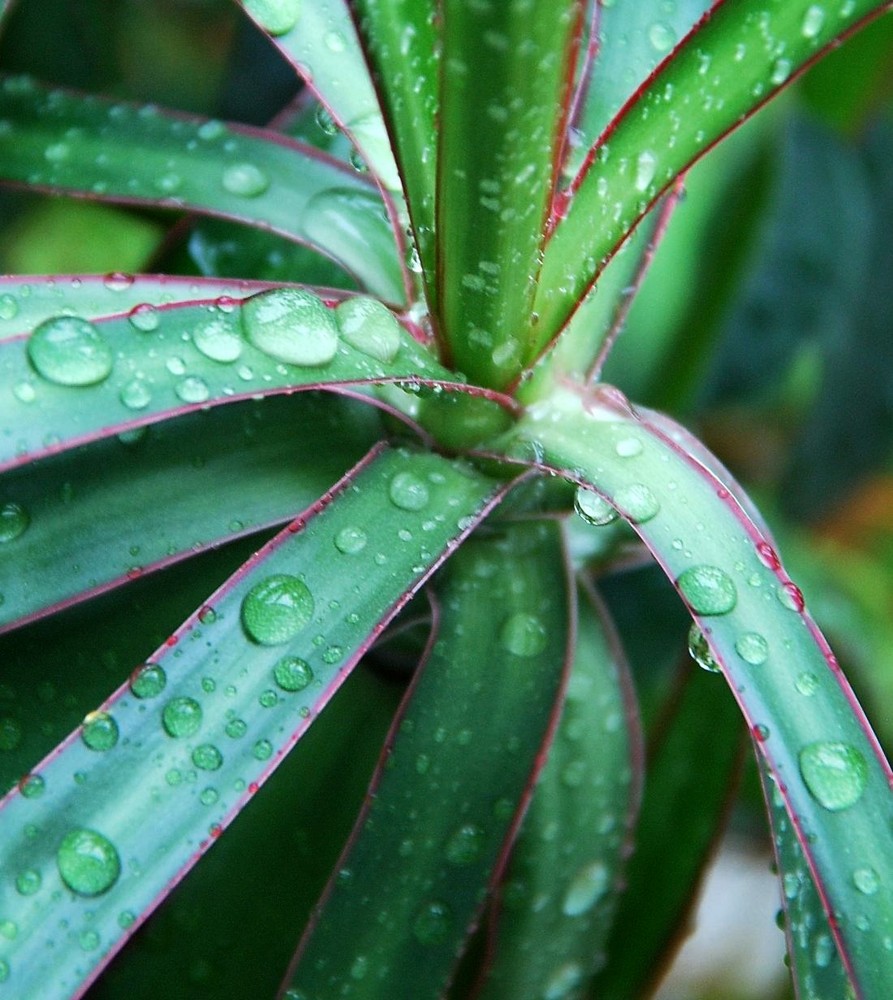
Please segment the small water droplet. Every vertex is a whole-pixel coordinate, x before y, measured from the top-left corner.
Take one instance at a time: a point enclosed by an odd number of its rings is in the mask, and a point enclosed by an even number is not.
[[[545,648],[547,641],[547,632],[541,620],[534,614],[523,612],[516,612],[505,621],[500,631],[500,641],[503,647],[510,653],[516,656],[528,658],[536,656]]]
[[[855,886],[860,892],[866,895],[874,895],[880,887],[881,881],[877,871],[870,867],[866,866],[858,868],[853,872],[852,879]]]
[[[39,871],[32,868],[21,870],[16,878],[16,888],[19,893],[24,896],[29,896],[34,894],[41,888],[42,882],[42,877]]]
[[[89,749],[96,751],[106,751],[111,749],[117,744],[119,736],[118,726],[114,718],[109,714],[103,711],[96,711],[88,714],[83,720],[81,735],[82,740]]]
[[[427,486],[413,473],[406,471],[396,474],[390,482],[388,492],[391,502],[400,509],[410,511],[418,511],[426,507],[429,501],[429,492]]]
[[[165,706],[162,713],[162,725],[169,736],[176,738],[184,738],[194,735],[201,728],[203,717],[202,708],[196,700],[187,696],[179,696],[170,700]]]
[[[226,168],[222,176],[222,185],[228,193],[243,197],[258,197],[269,189],[270,181],[266,173],[254,164],[244,162],[231,165]]]
[[[804,672],[799,674],[795,682],[795,687],[800,694],[809,697],[813,696],[817,691],[819,684],[817,676],[809,672]]]
[[[160,665],[148,662],[136,669],[130,677],[129,686],[134,696],[140,699],[152,698],[160,694],[166,684],[166,673]]]
[[[735,642],[735,650],[744,661],[754,666],[762,665],[768,659],[768,644],[766,640],[760,633],[750,632],[741,635]]]
[[[274,289],[252,297],[244,303],[241,315],[246,337],[254,346],[275,359],[300,366],[319,366],[327,364],[335,357],[338,347],[338,330],[332,313],[317,296],[300,289]]]
[[[134,281],[134,275],[122,272],[110,272],[105,275],[103,279],[104,286],[109,290],[115,292],[125,291],[133,285]]]
[[[272,745],[269,740],[261,739],[256,742],[253,748],[253,755],[257,760],[262,761],[269,759],[272,754]]]
[[[279,660],[274,667],[273,674],[276,684],[283,690],[289,692],[297,692],[305,689],[312,681],[314,676],[311,666],[303,659],[291,656],[286,656]]]
[[[654,49],[659,53],[668,52],[676,42],[676,36],[674,30],[669,24],[660,21],[656,21],[649,27],[648,34],[649,41]]]
[[[397,356],[401,342],[401,327],[394,315],[378,300],[361,295],[344,301],[335,308],[335,317],[343,340],[361,352],[384,363],[389,363]]]
[[[118,879],[120,872],[120,860],[114,845],[106,837],[94,830],[83,828],[75,828],[64,837],[58,849],[56,858],[59,871],[63,881],[72,891],[85,896],[95,896],[106,892]]]
[[[819,804],[830,811],[839,811],[849,808],[861,798],[868,779],[868,765],[862,753],[854,747],[842,742],[818,741],[807,745],[800,751],[799,758],[800,771],[807,788]]]
[[[87,951],[95,950],[99,945],[101,940],[99,934],[94,930],[90,929],[82,932],[79,937],[79,943],[82,950]]]
[[[688,641],[688,647],[689,653],[696,663],[705,670],[714,673],[721,673],[721,667],[715,659],[705,636],[696,623],[689,628]]]
[[[577,963],[567,963],[555,971],[548,980],[542,995],[544,1000],[564,1000],[581,982],[583,978],[583,971]]]
[[[178,382],[175,386],[175,393],[180,400],[188,404],[196,404],[206,402],[210,397],[210,390],[204,379],[198,376],[187,376]]]
[[[412,926],[413,934],[421,944],[436,944],[442,942],[448,935],[452,922],[452,913],[449,906],[444,902],[433,900],[424,904],[415,915]]]
[[[798,586],[789,580],[779,586],[776,591],[776,596],[783,606],[791,610],[799,613],[803,612],[805,605],[805,601],[802,593]]]
[[[133,378],[124,384],[120,391],[119,397],[121,401],[129,410],[140,410],[145,408],[151,403],[152,397],[151,391],[147,383],[142,378]]]
[[[191,756],[192,762],[198,769],[211,771],[217,770],[223,765],[223,756],[217,747],[212,744],[201,744],[193,750]]]
[[[258,696],[258,703],[264,708],[271,708],[278,704],[279,697],[274,689],[267,689]]]
[[[590,911],[593,907],[602,897],[609,887],[610,883],[610,875],[607,867],[602,861],[595,861],[584,866],[576,873],[564,897],[562,904],[562,912],[568,916],[578,916]]]
[[[149,303],[142,303],[133,307],[128,314],[128,319],[131,325],[140,332],[149,333],[157,330],[160,324],[160,316],[157,309]]]
[[[361,528],[353,526],[347,526],[339,531],[336,535],[334,541],[335,547],[342,553],[348,555],[354,555],[359,553],[366,547],[367,541],[367,536],[365,531]]]
[[[777,554],[773,548],[766,542],[761,542],[756,545],[756,552],[759,559],[763,565],[775,572],[781,568],[781,564]]]
[[[467,823],[456,829],[447,842],[445,852],[446,860],[453,865],[460,866],[472,864],[481,856],[485,845],[485,835],[483,830],[475,824]]]
[[[261,581],[250,590],[243,600],[241,611],[242,624],[249,637],[261,645],[274,645],[287,642],[296,636],[311,620],[315,604],[312,594],[304,582],[294,575],[276,574]]]
[[[637,190],[644,193],[648,190],[654,179],[658,163],[657,155],[649,150],[645,150],[640,153],[637,158],[636,165],[635,186]]]
[[[290,31],[296,24],[299,16],[301,0],[244,0],[244,5],[249,14],[264,28],[272,35],[281,35]]]
[[[233,718],[227,722],[224,730],[226,735],[233,739],[238,739],[243,737],[247,731],[247,724],[242,718]]]
[[[7,293],[0,296],[0,320],[8,321],[12,320],[18,315],[19,307],[17,300],[11,295]]]
[[[715,615],[727,613],[733,609],[737,602],[737,591],[731,578],[720,568],[709,565],[699,565],[688,568],[681,573],[676,582],[682,594],[694,612],[700,615]]]
[[[832,938],[829,934],[821,933],[816,936],[813,951],[813,958],[817,967],[822,968],[827,968],[835,954],[836,949]]]
[[[48,319],[37,326],[28,341],[27,348],[28,357],[36,371],[49,381],[61,385],[79,387],[96,384],[105,380],[111,372],[113,364],[113,353],[99,330],[91,323],[78,317],[65,315]]]
[[[193,341],[198,351],[211,360],[223,363],[231,363],[239,358],[243,349],[243,341],[236,331],[223,319],[216,317],[199,324],[193,331],[192,335]]]
[[[644,523],[654,518],[660,511],[659,501],[648,487],[640,483],[634,483],[619,488],[615,493],[614,500],[617,505],[633,523]]]
[[[804,15],[801,25],[801,32],[803,36],[808,39],[813,39],[817,37],[821,31],[825,21],[825,11],[819,4],[812,4],[807,9]]]
[[[593,490],[581,486],[576,490],[574,500],[575,510],[584,521],[595,526],[604,526],[616,521],[619,515],[614,507]]]
[[[0,544],[11,542],[20,537],[27,529],[30,523],[30,517],[27,511],[20,504],[13,502],[7,502],[0,506]]]
[[[36,799],[43,795],[46,785],[45,780],[40,774],[29,774],[21,778],[18,784],[19,791],[25,799]]]

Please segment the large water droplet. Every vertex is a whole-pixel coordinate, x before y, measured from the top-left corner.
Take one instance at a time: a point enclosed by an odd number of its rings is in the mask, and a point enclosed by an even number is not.
[[[207,320],[196,327],[192,335],[195,346],[204,356],[212,360],[223,363],[230,363],[238,359],[242,352],[243,342],[241,338],[226,321],[218,317]]]
[[[30,523],[30,518],[26,510],[20,505],[14,502],[6,502],[0,508],[0,543],[8,543],[20,537],[26,530]]]
[[[862,753],[854,747],[842,742],[819,741],[806,745],[799,754],[799,764],[802,777],[809,791],[819,804],[830,811],[839,811],[849,808],[861,798],[868,780],[868,765]]]
[[[304,582],[294,575],[276,574],[261,581],[250,590],[242,602],[241,615],[244,629],[254,641],[263,645],[273,645],[287,642],[299,633],[310,621],[314,610],[314,601],[310,591]]]
[[[119,735],[118,725],[113,717],[104,711],[96,711],[89,714],[83,719],[81,737],[85,745],[89,748],[96,751],[106,751],[113,748],[117,744]]]
[[[298,21],[301,0],[244,0],[244,5],[249,14],[256,19],[258,23],[272,35],[281,35],[290,31]]]
[[[158,329],[160,322],[160,316],[156,307],[148,303],[140,303],[133,307],[128,315],[128,320],[133,327],[143,333],[150,333]]]
[[[733,581],[726,573],[717,567],[709,565],[697,565],[689,568],[682,572],[677,580],[677,585],[693,611],[701,615],[715,615],[727,613],[733,609],[737,602],[737,592]]]
[[[453,865],[461,866],[474,863],[482,854],[485,844],[485,835],[483,830],[475,824],[467,823],[459,827],[448,840],[445,851],[446,860]]]
[[[717,673],[721,672],[721,668],[713,654],[705,636],[697,624],[692,624],[689,630],[688,639],[688,649],[691,656],[699,666],[710,672]]]
[[[648,31],[648,37],[651,44],[656,51],[660,53],[668,52],[672,47],[677,39],[673,29],[669,24],[659,21],[655,21],[650,27]]]
[[[768,644],[766,640],[760,633],[750,632],[741,635],[735,642],[735,650],[744,661],[754,666],[762,665],[768,657]]]
[[[282,361],[301,366],[320,366],[328,363],[336,356],[338,345],[338,330],[332,313],[317,296],[300,289],[275,289],[252,297],[244,303],[241,316],[247,339],[259,349],[270,356]]]
[[[225,190],[231,194],[244,197],[256,197],[262,194],[269,188],[270,180],[266,173],[255,165],[247,162],[234,164],[226,168],[222,177],[222,184]]]
[[[198,768],[202,770],[217,770],[223,765],[223,756],[217,747],[212,744],[201,744],[193,750],[191,757],[193,764]]]
[[[608,869],[602,861],[596,861],[582,867],[575,875],[566,893],[562,903],[562,912],[568,916],[577,916],[588,912],[606,892],[610,884],[610,875]]]
[[[401,340],[401,327],[392,313],[376,299],[361,296],[345,300],[336,307],[335,315],[343,340],[361,352],[386,364],[394,359],[399,351]]]
[[[116,882],[120,873],[120,860],[114,845],[103,835],[93,830],[78,828],[69,832],[63,839],[57,852],[57,865],[62,879],[71,890],[81,895],[95,896],[105,892]]]
[[[166,732],[174,738],[184,738],[194,735],[201,727],[203,716],[202,708],[198,702],[192,698],[185,696],[180,696],[170,700],[165,706],[162,713],[162,724]]]
[[[366,546],[367,542],[367,536],[365,531],[361,528],[353,526],[347,526],[339,531],[334,538],[335,547],[342,553],[348,555],[355,555],[362,551]]]
[[[86,386],[102,382],[111,373],[114,355],[100,332],[92,323],[75,316],[59,316],[47,320],[37,326],[28,341],[27,350],[30,361],[38,373],[48,380],[57,384],[69,386]]]
[[[452,912],[447,904],[440,901],[433,900],[424,904],[416,914],[412,926],[413,933],[419,942],[423,944],[436,944],[444,940],[448,934],[452,923]]]
[[[279,660],[274,667],[273,673],[276,684],[283,690],[289,692],[297,692],[305,689],[312,681],[314,676],[311,666],[304,660],[298,657],[286,656]]]
[[[142,699],[154,697],[161,693],[166,684],[166,675],[164,669],[159,665],[149,662],[137,668],[131,676],[129,684],[131,692],[138,698]]]
[[[516,612],[505,621],[500,631],[500,642],[507,651],[519,657],[532,657],[537,655],[545,648],[547,640],[547,632],[541,620],[535,615],[524,612]]]
[[[409,511],[418,511],[424,508],[429,502],[429,492],[427,486],[413,473],[406,471],[395,474],[389,485],[389,498],[394,505],[401,509]]]
[[[586,522],[595,526],[605,526],[615,521],[619,516],[614,507],[593,490],[580,486],[576,491],[574,499],[575,510]]]
[[[210,390],[205,380],[198,376],[187,376],[179,381],[175,386],[175,392],[179,399],[188,404],[195,404],[207,401],[210,397]]]
[[[618,507],[635,523],[644,523],[655,517],[660,512],[660,504],[653,492],[645,485],[640,483],[634,483],[619,488],[615,494],[614,499]]]

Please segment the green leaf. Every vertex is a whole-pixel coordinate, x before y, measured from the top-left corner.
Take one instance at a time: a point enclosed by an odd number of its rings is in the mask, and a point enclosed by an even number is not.
[[[405,298],[403,276],[381,198],[366,178],[318,150],[273,132],[163,112],[153,105],[139,106],[47,88],[26,77],[5,77],[0,88],[0,117],[5,123],[5,139],[0,146],[0,179],[97,198],[200,211],[268,229],[321,250],[359,278],[369,290],[395,303]]]
[[[128,581],[234,537],[286,522],[312,503],[370,448],[380,433],[379,416],[367,405],[328,395],[305,394],[293,399],[277,398],[201,412],[156,426],[134,439],[113,437],[7,473],[2,480],[2,497],[22,511],[29,524],[22,534],[4,545],[4,558],[0,565],[0,631]]]
[[[571,48],[582,12],[576,0],[531,5],[527,0],[481,4],[447,0],[443,12],[443,56],[438,153],[437,268],[442,332],[457,368],[481,384],[503,388],[519,374],[523,362],[531,360],[533,297],[562,133],[570,78]]]
[[[374,82],[381,99],[406,192],[407,207],[412,224],[415,247],[431,304],[435,301],[435,247],[434,243],[437,134],[439,43],[436,32],[436,14],[434,0],[359,0],[355,5],[362,40],[372,67]]]
[[[865,997],[883,997],[893,974],[893,955],[882,943],[893,936],[893,841],[889,767],[833,655],[804,608],[802,593],[785,573],[769,541],[758,530],[724,484],[653,423],[637,414],[617,390],[602,385],[584,400],[568,391],[530,409],[513,436],[515,452],[533,452],[574,480],[593,485],[633,526],[679,589],[726,677],[783,795],[825,899],[838,916],[839,943]],[[881,887],[875,896],[862,898],[851,882],[852,871],[868,866],[878,871]]]
[[[453,376],[375,300],[360,298],[333,311],[309,291],[292,288],[268,291],[252,298],[175,303],[157,308],[143,304],[122,315],[97,317],[94,321],[57,315],[41,324],[30,338],[16,337],[0,343],[0,379],[12,389],[0,399],[0,469],[191,410],[267,393],[396,381],[430,379],[449,385]]]
[[[578,625],[573,666],[560,722],[499,891],[481,1000],[531,1000],[564,995],[588,980],[604,959],[604,945],[617,903],[630,833],[640,789],[641,747],[626,667],[612,627],[593,592],[583,593],[578,604]]]
[[[377,95],[370,76],[347,0],[241,0],[243,7],[259,26],[268,31],[277,47],[294,66],[358,148],[367,164],[386,190],[399,194],[401,185]]]
[[[783,798],[762,763],[760,774],[764,791],[781,885],[788,953],[796,995],[804,1000],[833,1000],[856,995],[836,948],[826,914],[786,811]],[[876,889],[874,869],[864,868],[853,874],[856,887],[869,896]]]
[[[877,0],[831,0],[821,5],[803,0],[768,0],[757,10],[751,0],[727,0],[713,7],[709,15],[669,57],[615,119],[573,183],[565,217],[557,225],[546,250],[534,309],[540,314],[539,342],[542,347],[562,326],[610,256],[650,206],[676,176],[844,34],[889,8]]]
[[[736,703],[719,679],[688,670],[668,697],[653,727],[646,763],[644,795],[635,834],[635,847],[626,871],[626,885],[606,950],[607,962],[595,980],[593,994],[604,1000],[630,1000],[647,995],[686,929],[697,887],[722,828],[722,822],[735,790],[742,749],[742,728]],[[672,863],[668,863],[668,831],[672,832]]]
[[[309,725],[380,630],[458,540],[497,502],[504,488],[466,466],[435,455],[380,449],[349,475],[310,514],[295,521],[253,557],[132,676],[131,683],[120,688],[1,802],[1,867],[13,876],[0,887],[0,910],[18,929],[2,955],[16,997],[65,998],[91,979],[137,925],[208,848]]]
[[[388,742],[389,747],[349,845],[301,947],[288,985],[301,995],[388,998],[404,995],[409,981],[414,1000],[441,996],[508,839],[519,821],[544,740],[548,738],[566,667],[568,632],[573,596],[561,551],[558,527],[546,521],[495,526],[493,535],[471,539],[451,559],[438,590],[442,606],[440,626],[427,663],[417,674]]]

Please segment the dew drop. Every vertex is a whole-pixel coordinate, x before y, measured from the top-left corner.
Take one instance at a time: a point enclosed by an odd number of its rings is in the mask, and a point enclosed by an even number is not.
[[[781,604],[788,609],[799,613],[803,611],[805,606],[805,601],[802,593],[798,586],[789,580],[779,586],[776,591],[776,595]]]
[[[324,41],[326,46],[332,53],[342,53],[345,49],[345,41],[343,36],[340,32],[334,31],[330,31],[325,34]]]
[[[187,376],[178,382],[175,386],[175,392],[178,398],[185,403],[190,404],[196,404],[206,402],[210,397],[210,390],[205,380],[198,376]]]
[[[106,751],[111,749],[117,744],[119,736],[119,730],[115,719],[109,714],[103,711],[96,711],[88,714],[84,719],[82,725],[81,737],[84,744],[90,749],[96,751]]]
[[[744,661],[754,666],[762,665],[768,659],[768,644],[766,640],[761,634],[754,632],[748,632],[740,636],[735,643],[735,650]]]
[[[45,780],[40,774],[29,774],[20,779],[18,785],[19,791],[24,798],[29,799],[37,799],[43,795],[46,785]]]
[[[645,150],[638,155],[636,165],[635,186],[638,191],[642,192],[646,192],[654,179],[658,163],[657,157],[651,150]]]
[[[584,521],[595,526],[604,526],[616,521],[619,515],[613,506],[593,490],[580,486],[575,493],[574,502],[575,510]]]
[[[161,693],[165,686],[167,678],[164,669],[159,665],[149,662],[138,667],[131,676],[129,683],[130,689],[134,696],[140,699],[152,698]]]
[[[203,718],[202,708],[197,701],[190,697],[180,696],[170,700],[165,706],[162,712],[162,725],[169,736],[176,738],[185,738],[193,735],[200,729]]]
[[[84,828],[75,828],[64,837],[57,851],[57,865],[63,881],[72,891],[85,896],[96,896],[108,891],[118,878],[120,873],[120,860],[114,845],[104,836],[96,831]]]
[[[265,29],[272,35],[281,35],[290,31],[297,24],[300,8],[300,0],[244,0],[244,5],[249,14]]]
[[[294,575],[276,574],[261,581],[250,590],[243,600],[241,610],[242,624],[249,637],[261,645],[274,645],[287,642],[296,636],[310,621],[313,614],[315,603],[310,591],[304,582]]]
[[[123,272],[110,272],[105,275],[103,279],[104,286],[109,290],[115,292],[125,291],[133,285],[135,279],[133,275]]]
[[[813,674],[809,672],[804,672],[799,674],[795,682],[795,686],[799,694],[808,697],[813,696],[817,691],[819,684],[818,678]]]
[[[335,309],[335,316],[342,339],[357,350],[383,363],[389,363],[395,358],[399,350],[401,341],[401,327],[394,315],[379,301],[369,297],[359,296],[342,301]]]
[[[413,921],[412,930],[415,937],[421,944],[436,944],[442,942],[448,935],[452,921],[452,912],[447,904],[435,899],[424,904],[416,914]]]
[[[347,526],[339,531],[336,535],[334,540],[334,544],[338,551],[347,555],[354,555],[359,553],[366,547],[367,541],[367,536],[365,531],[361,528],[353,526]]]
[[[721,673],[721,667],[715,659],[705,636],[697,624],[692,624],[689,630],[688,639],[688,650],[693,660],[703,669],[713,673]]]
[[[655,517],[661,511],[659,502],[651,490],[643,484],[635,483],[621,487],[616,491],[614,499],[618,507],[623,510],[629,519],[635,523],[644,523]]]
[[[247,724],[242,718],[233,718],[227,722],[224,729],[225,733],[229,738],[236,739],[242,738],[247,733]]]
[[[583,971],[577,963],[568,963],[563,965],[552,974],[545,985],[543,1000],[564,1000],[581,982],[583,978]]]
[[[142,303],[133,307],[128,315],[128,319],[131,325],[140,332],[149,333],[157,330],[160,324],[160,317],[157,309],[149,303]]]
[[[276,684],[283,690],[289,692],[297,692],[305,689],[312,681],[314,676],[311,666],[302,658],[287,656],[279,660],[274,667],[273,674]]]
[[[648,39],[655,51],[661,53],[668,52],[672,47],[676,40],[676,35],[672,27],[665,22],[657,21],[652,24],[648,31]]]
[[[42,877],[39,871],[33,868],[29,868],[21,871],[16,878],[16,888],[20,895],[27,896],[32,895],[41,889],[42,881]]]
[[[756,547],[757,555],[763,565],[772,570],[775,571],[780,570],[781,564],[777,554],[773,548],[766,542],[759,542]]]
[[[813,954],[813,958],[815,963],[818,968],[827,968],[835,954],[835,946],[832,937],[828,934],[821,933],[817,936],[814,943]]]
[[[47,320],[37,326],[28,341],[27,352],[32,365],[41,376],[54,383],[67,386],[86,386],[96,384],[106,379],[112,370],[113,354],[104,338],[92,323],[75,316],[59,316]]]
[[[602,897],[609,887],[610,881],[609,870],[602,861],[595,861],[584,866],[575,875],[562,901],[562,912],[568,916],[577,916],[588,912]]]
[[[0,296],[0,320],[8,321],[12,320],[18,315],[19,307],[15,297],[7,293]]]
[[[472,864],[481,856],[485,843],[485,833],[479,826],[467,822],[461,826],[452,834],[447,843],[445,851],[446,860],[451,864],[461,866]]]
[[[429,492],[427,487],[417,476],[410,472],[404,471],[396,474],[390,482],[388,491],[391,502],[400,509],[410,511],[418,511],[424,508],[429,502]]]
[[[535,615],[525,612],[516,612],[505,621],[500,631],[500,642],[505,649],[513,655],[526,658],[536,656],[545,648],[547,640],[547,632],[541,620]]]
[[[736,588],[731,578],[723,571],[717,567],[709,565],[698,565],[689,568],[682,572],[676,582],[682,594],[694,612],[700,615],[715,615],[727,613],[735,607],[737,600]]]
[[[876,870],[867,866],[856,869],[853,873],[852,877],[853,883],[858,890],[865,895],[875,895],[880,888],[881,880]]]
[[[812,4],[806,9],[801,26],[801,32],[803,36],[808,39],[813,39],[817,37],[821,31],[825,21],[825,11],[819,4]]]
[[[223,363],[231,363],[240,357],[243,347],[243,342],[240,336],[223,320],[219,318],[213,318],[199,325],[192,334],[194,344],[198,351],[211,360]]]
[[[144,380],[139,378],[134,378],[125,383],[120,390],[119,399],[130,410],[140,410],[146,408],[150,403],[152,399],[150,388]]]
[[[198,769],[210,771],[217,770],[223,765],[223,756],[217,747],[212,744],[201,744],[192,751],[191,758],[193,763]]]
[[[242,321],[247,339],[259,349],[275,359],[300,366],[319,366],[327,364],[335,357],[338,347],[338,330],[332,313],[317,296],[300,289],[275,289],[247,299],[242,308]]]
[[[861,798],[868,779],[868,765],[862,753],[854,747],[842,742],[819,741],[807,745],[800,751],[799,758],[800,771],[807,788],[819,804],[830,811],[839,811],[849,808]]]
[[[264,193],[269,187],[270,181],[266,173],[252,163],[237,163],[226,168],[222,177],[222,185],[228,193],[243,197],[257,197]]]
[[[257,760],[262,761],[268,760],[272,754],[272,745],[269,740],[261,739],[256,742],[253,748],[253,755]]]
[[[0,508],[0,544],[11,542],[20,537],[27,529],[30,523],[30,517],[27,511],[20,504],[13,502],[6,502]]]

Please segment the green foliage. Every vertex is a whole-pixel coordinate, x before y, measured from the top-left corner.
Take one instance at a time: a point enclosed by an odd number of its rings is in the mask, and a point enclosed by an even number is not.
[[[793,986],[801,998],[886,1000],[893,969],[893,831],[889,764],[762,516],[722,462],[673,418],[629,403],[624,388],[699,420],[707,438],[761,495],[814,607],[879,725],[889,680],[888,604],[859,581],[880,575],[893,593],[893,523],[864,491],[889,498],[889,125],[853,130],[878,115],[891,24],[878,0],[678,0],[475,0],[202,0],[200,20],[187,2],[78,6],[1,4],[0,169],[6,224],[0,303],[0,764],[0,997],[230,997],[345,998],[637,1000],[652,987],[684,931],[701,875],[734,798],[744,716],[761,774],[783,897]],[[842,93],[818,73],[703,164],[703,155],[842,38],[877,19],[863,34]],[[68,60],[65,36],[76,30],[94,60]],[[669,580],[623,573],[649,556]],[[752,825],[761,806],[743,794],[737,813]],[[794,529],[791,517],[821,515],[824,525]],[[160,94],[189,113],[158,108]]]

